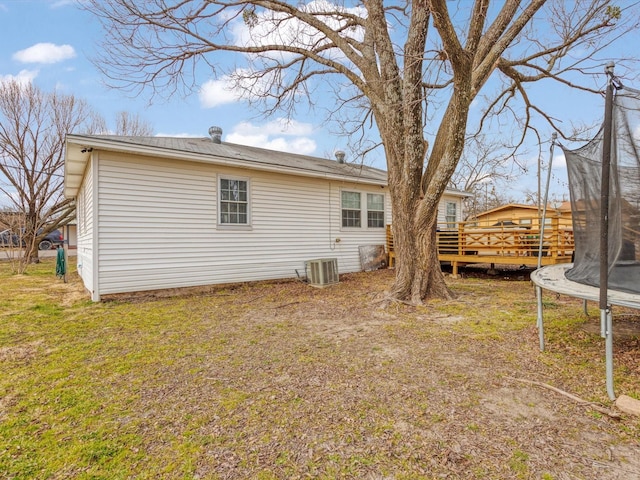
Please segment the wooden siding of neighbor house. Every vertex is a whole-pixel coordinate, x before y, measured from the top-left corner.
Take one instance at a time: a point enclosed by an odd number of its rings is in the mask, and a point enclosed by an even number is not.
[[[537,208],[533,206],[511,205],[507,205],[502,208],[498,208],[491,211],[479,214],[476,219],[477,226],[491,226],[495,225],[499,222],[512,222],[519,225],[526,226],[539,227],[539,214],[541,217],[542,211],[539,212]],[[571,209],[563,210],[555,209],[549,206],[546,211],[546,221],[548,226],[553,218],[558,218],[560,227],[572,227],[572,218]]]
[[[93,161],[89,161],[86,170],[82,186],[79,191],[76,202],[78,224],[77,239],[77,270],[79,275],[83,280],[85,286],[92,295],[92,299],[95,299],[94,282],[94,276],[96,272],[94,270],[94,211],[94,184],[95,180],[94,176]]]
[[[340,274],[361,270],[358,245],[385,245],[385,228],[341,229],[341,189],[361,192],[362,222],[366,226],[366,193],[385,193],[385,224],[391,221],[389,197],[385,188],[227,167],[221,167],[192,162],[179,162],[147,157],[137,157],[101,152],[99,163],[98,261],[99,275],[99,294],[106,294],[246,281],[295,277],[297,271],[303,276],[305,260],[336,257]],[[220,175],[249,181],[250,226],[218,225],[218,179]]]

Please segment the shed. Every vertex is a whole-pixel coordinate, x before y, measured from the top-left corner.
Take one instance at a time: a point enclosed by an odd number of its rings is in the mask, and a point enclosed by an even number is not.
[[[475,226],[502,226],[513,225],[535,227],[539,227],[540,217],[542,213],[537,206],[533,205],[519,204],[510,203],[478,214],[467,222],[468,225],[475,224]],[[571,227],[571,208],[569,202],[564,202],[556,207],[552,205],[547,205],[546,220],[549,225],[552,218],[558,218],[561,226],[566,227]]]

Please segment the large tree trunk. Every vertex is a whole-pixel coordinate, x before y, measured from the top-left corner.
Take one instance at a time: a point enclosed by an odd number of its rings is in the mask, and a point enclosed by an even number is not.
[[[441,270],[437,252],[436,235],[437,213],[434,213],[426,225],[412,225],[408,232],[403,231],[404,227],[399,223],[394,222],[393,226],[394,232],[394,240],[396,235],[401,238],[408,235],[408,240],[398,242],[394,245],[403,245],[402,252],[396,252],[396,279],[390,291],[390,297],[409,301],[413,304],[420,304],[427,298],[440,298],[449,299],[455,297],[446,284]]]
[[[389,169],[389,186],[392,199],[394,247],[396,251],[396,279],[389,293],[393,298],[418,304],[429,298],[439,298],[450,299],[454,296],[445,283],[438,258],[436,234],[438,209],[439,202],[454,171],[463,149],[467,115],[470,102],[469,83],[465,82],[464,89],[457,87],[458,92],[448,106],[436,137],[425,173],[416,181],[415,170],[400,169],[394,168],[394,161],[388,161]],[[422,165],[422,159],[418,162],[418,155],[424,155],[424,142],[421,148],[408,142],[406,138],[402,149],[388,149],[387,155],[392,155],[399,150],[405,155],[413,155],[412,159],[404,158],[400,165]]]
[[[428,298],[452,298],[452,293],[448,288],[443,277],[437,253],[436,236],[438,204],[444,187],[426,197],[422,192],[422,176],[419,168],[414,171],[389,168],[389,185],[392,201],[393,216],[392,227],[396,260],[396,279],[389,293],[392,298],[417,304]],[[424,143],[420,137],[420,145],[407,145],[405,137],[405,144],[399,149],[387,148],[389,156],[398,151],[416,157],[413,162],[405,159],[401,164],[421,165],[424,152]]]

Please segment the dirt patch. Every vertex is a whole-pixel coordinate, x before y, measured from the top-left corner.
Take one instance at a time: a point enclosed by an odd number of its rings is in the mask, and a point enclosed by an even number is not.
[[[0,362],[6,361],[19,362],[23,362],[28,361],[36,356],[43,346],[44,342],[43,340],[39,340],[35,341],[13,346],[0,347]]]
[[[634,318],[616,318],[614,314],[613,326],[614,336],[624,340],[640,339],[640,317]],[[592,316],[583,326],[583,330],[592,334],[600,335],[600,319]]]
[[[463,278],[450,283],[460,293],[455,301],[418,307],[394,304],[383,309],[375,302],[391,279],[389,272],[375,272],[367,275],[342,275],[340,284],[320,291],[301,284],[266,284],[244,292],[246,310],[236,328],[242,328],[243,338],[220,324],[221,334],[237,347],[234,356],[239,366],[222,373],[219,364],[214,373],[239,395],[229,414],[239,429],[228,427],[224,415],[199,429],[201,435],[241,436],[243,442],[210,447],[201,457],[196,472],[202,479],[217,473],[222,478],[249,478],[266,468],[278,478],[324,477],[329,478],[542,478],[629,479],[640,478],[640,446],[636,419],[615,420],[554,392],[517,382],[514,378],[541,380],[572,391],[581,379],[567,380],[552,358],[539,352],[535,327],[535,301],[528,282],[511,278],[506,281],[491,275],[492,285],[469,283]],[[517,328],[509,325],[515,302],[531,320],[531,327]],[[495,292],[507,283],[514,296],[500,301]],[[260,331],[243,352],[247,332]],[[503,316],[504,325],[485,333],[484,324],[496,325]],[[211,394],[205,390],[194,395],[201,398]],[[241,299],[233,296],[229,300],[234,306]],[[573,391],[589,397],[594,392]],[[447,308],[467,313],[446,313]]]
[[[521,271],[511,270],[513,277],[469,273],[447,282],[457,295],[455,301],[433,301],[421,307],[380,302],[393,280],[394,271],[341,275],[339,284],[319,290],[299,282],[268,282],[116,296],[117,302],[93,304],[72,301],[81,289],[57,284],[46,291],[72,306],[52,309],[53,322],[44,317],[31,325],[33,335],[55,345],[61,358],[77,355],[69,372],[61,376],[57,361],[50,365],[65,401],[75,401],[79,391],[97,402],[87,413],[95,430],[118,442],[117,454],[95,460],[103,478],[299,479],[306,478],[393,479],[572,479],[640,480],[640,420],[624,415],[614,420],[591,405],[612,408],[604,385],[603,342],[584,331],[581,302],[553,296],[545,297],[547,311],[547,352],[538,351],[535,292]],[[616,383],[624,394],[640,385],[638,339],[615,339]],[[26,360],[42,354],[44,343],[5,346],[4,360],[29,378],[39,374]],[[79,421],[69,422],[64,410],[56,423],[62,449],[67,438],[83,440],[86,429]],[[7,383],[5,401],[0,400],[0,416],[16,416],[18,396]],[[580,402],[523,380],[551,385],[589,401]],[[51,380],[41,376],[34,395],[51,387]],[[43,435],[44,448],[53,449],[57,443]],[[62,335],[60,325],[74,332]],[[59,393],[48,403],[57,404]]]

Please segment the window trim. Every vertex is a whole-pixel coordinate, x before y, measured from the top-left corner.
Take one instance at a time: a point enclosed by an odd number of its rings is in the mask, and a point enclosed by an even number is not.
[[[217,228],[223,229],[242,230],[248,230],[252,228],[252,213],[251,182],[250,178],[238,175],[228,174],[217,174],[217,182],[216,195],[217,203],[216,222]],[[221,192],[222,192],[221,185],[222,180],[242,181],[246,182],[247,196],[246,205],[247,203],[247,223],[222,223],[221,219],[222,213],[222,201],[223,203]]]
[[[455,228],[458,221],[458,203],[454,201],[446,201],[445,206],[445,222],[447,226],[447,228]],[[451,221],[449,219],[450,215],[449,214],[449,205],[453,205],[455,211],[453,216],[455,220]]]
[[[362,220],[363,216],[363,211],[362,192],[360,191],[345,188],[340,190],[340,228],[347,230],[359,230],[363,228],[363,224]],[[358,194],[359,198],[359,214],[360,226],[345,226],[343,222],[343,214],[345,209],[343,204],[343,193],[351,193]],[[347,210],[356,210],[354,209],[346,209]]]
[[[386,198],[384,193],[378,193],[366,192],[365,199],[366,197],[366,228],[375,230],[378,229],[384,229],[386,225],[386,211],[385,206],[386,202]],[[369,196],[382,196],[382,210],[371,210],[371,212],[382,213],[382,226],[369,226]]]
[[[377,231],[381,231],[386,227],[387,219],[387,195],[386,190],[380,193],[352,188],[340,188],[339,199],[339,223],[341,231],[361,231],[366,230]],[[342,202],[342,192],[356,193],[360,195],[360,227],[347,226],[343,226],[342,220],[343,218],[342,214],[344,209]],[[381,195],[383,199],[382,211],[383,215],[383,225],[380,227],[369,227],[368,222],[368,195]],[[380,212],[380,210],[371,210],[376,212]]]

